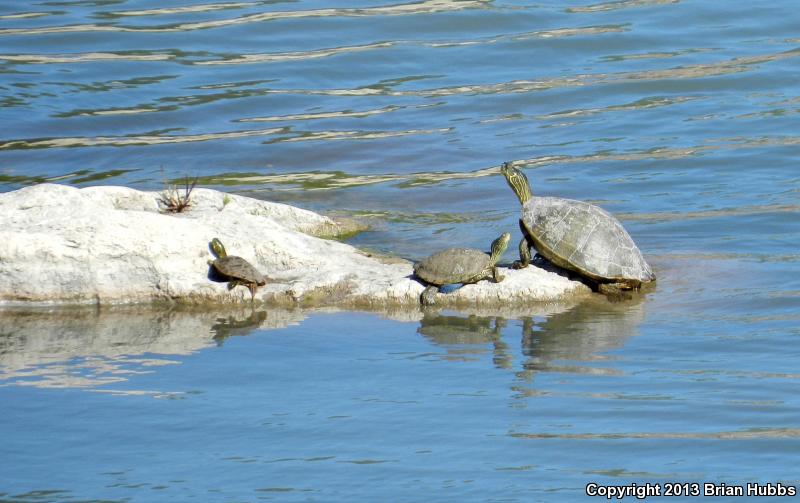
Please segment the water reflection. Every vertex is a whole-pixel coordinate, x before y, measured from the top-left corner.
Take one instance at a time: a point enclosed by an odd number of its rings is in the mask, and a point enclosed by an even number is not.
[[[159,366],[180,364],[185,357],[215,346],[222,346],[228,338],[297,324],[318,311],[273,309],[257,310],[245,307],[191,308],[128,306],[106,309],[86,308],[0,310],[0,386],[12,385],[51,388],[78,388],[104,392],[174,397],[183,391],[112,389],[108,386],[129,381],[132,375],[154,372]],[[612,304],[600,297],[578,305],[548,304],[502,310],[441,311],[413,308],[379,311],[376,315],[403,323],[419,323],[416,332],[435,345],[444,349],[443,359],[451,361],[477,360],[490,349],[495,368],[516,371],[529,380],[536,372],[565,370],[552,364],[557,360],[586,361],[601,358],[597,353],[620,347],[635,332],[645,313],[640,301]],[[515,354],[516,339],[521,336],[521,354]],[[583,372],[588,370],[573,366],[568,371]],[[522,326],[521,334],[514,328]]]
[[[226,317],[222,317],[218,318],[216,323],[211,326],[212,337],[218,346],[222,346],[225,340],[230,337],[237,336],[244,336],[248,335],[263,324],[267,318],[267,311],[257,311],[253,310],[247,317],[235,316],[231,313]]]
[[[121,147],[198,142],[217,140],[226,140],[258,136],[287,135],[268,140],[266,144],[304,141],[333,140],[358,140],[400,137],[412,135],[426,135],[448,133],[452,128],[441,128],[428,130],[380,131],[367,132],[359,131],[295,131],[290,127],[281,127],[255,130],[229,131],[201,134],[170,135],[160,131],[146,134],[120,136],[68,137],[22,140],[0,141],[0,150],[11,150],[53,148],[97,147],[111,146]],[[102,114],[122,113],[126,114],[149,112],[154,109],[138,108],[122,110],[103,111]],[[69,113],[81,115],[96,115],[96,111],[79,110]]]
[[[486,0],[424,0],[419,2],[363,8],[337,8],[263,12],[254,14],[247,14],[237,17],[196,22],[174,23],[159,25],[128,25],[104,23],[99,25],[95,23],[37,27],[0,29],[0,35],[36,35],[56,33],[95,32],[132,32],[136,33],[153,32],[183,32],[221,28],[239,25],[289,19],[328,17],[352,17],[414,15],[482,8],[486,6]],[[124,11],[97,13],[95,17],[100,17],[113,19],[131,17],[170,15],[178,12],[174,9],[150,9],[152,10]],[[180,13],[208,11],[217,9],[202,9],[203,5],[196,8],[183,8]]]
[[[603,374],[616,373],[614,369],[583,366],[580,362],[604,361],[610,358],[602,353],[623,347],[629,338],[638,334],[639,328],[645,317],[644,300],[646,295],[634,294],[631,299],[623,302],[611,302],[598,295],[573,306],[535,306],[525,309],[492,314],[486,312],[466,313],[425,311],[417,332],[436,345],[445,349],[445,359],[454,361],[475,359],[491,347],[494,366],[503,369],[514,369],[515,351],[509,341],[520,340],[519,368],[518,377],[529,382],[539,372],[557,372]],[[521,326],[521,332],[517,332],[516,326]]]
[[[192,62],[192,64],[203,65],[222,65],[241,64],[264,63],[281,62],[314,59],[356,52],[378,49],[383,49],[392,47],[395,43],[389,42],[375,43],[353,46],[340,47],[307,51],[300,51],[281,53],[237,54],[224,55],[222,59],[216,59]]]
[[[525,358],[523,376],[530,379],[535,373],[550,371],[588,373],[608,373],[608,369],[577,366],[573,363],[566,365],[557,365],[559,361],[584,362],[608,359],[603,353],[623,347],[628,338],[639,334],[639,327],[645,318],[644,295],[635,294],[632,299],[624,302],[613,302],[594,296],[589,300],[575,306],[570,310],[544,318],[526,317],[522,319],[522,353]]]
[[[680,0],[616,0],[618,1],[603,2],[601,3],[578,7],[571,7],[565,10],[566,12],[573,13],[588,13],[614,10],[663,4],[678,3]]]
[[[258,328],[273,329],[299,323],[307,315],[289,310],[272,310],[268,313],[251,311],[244,308],[222,308],[207,310],[192,308],[179,309],[127,306],[109,309],[71,308],[29,310],[7,310],[0,312],[0,384],[52,388],[80,388],[108,392],[115,391],[99,387],[127,381],[132,375],[151,372],[156,367],[180,363],[180,358],[222,343],[227,337],[247,334]],[[127,390],[127,394],[151,394],[162,397],[172,391]]]
[[[445,348],[449,359],[464,359],[476,353],[483,353],[480,347],[489,344],[493,345],[493,360],[496,367],[506,369],[511,368],[513,359],[507,343],[503,342],[502,331],[507,324],[504,318],[496,316],[481,316],[471,315],[465,316],[441,314],[428,309],[424,314],[417,332],[425,337],[435,344]]]

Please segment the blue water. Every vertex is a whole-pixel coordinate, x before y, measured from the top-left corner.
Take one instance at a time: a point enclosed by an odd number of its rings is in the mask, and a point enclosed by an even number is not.
[[[0,314],[0,501],[541,501],[583,499],[586,483],[767,482],[797,485],[800,402],[796,394],[800,307],[800,178],[796,164],[800,147],[800,96],[797,89],[800,50],[794,1],[738,2],[631,0],[592,3],[543,1],[255,1],[208,3],[185,1],[176,4],[150,1],[0,3],[0,192],[50,180],[75,185],[118,184],[152,190],[189,175],[202,185],[361,219],[371,226],[350,243],[414,260],[445,246],[482,247],[506,229],[516,234],[519,205],[496,168],[510,159],[525,169],[536,193],[597,202],[620,218],[659,275],[656,289],[632,301],[612,304],[599,297],[577,305],[533,306],[526,312],[301,312],[65,311]]]

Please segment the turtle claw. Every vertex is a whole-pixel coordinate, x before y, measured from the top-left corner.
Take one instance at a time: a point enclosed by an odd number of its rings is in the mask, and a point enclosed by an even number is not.
[[[602,283],[598,285],[598,292],[606,296],[607,299],[612,302],[618,302],[631,300],[632,296],[628,292],[631,288],[627,287],[627,285],[620,283]]]
[[[492,272],[491,277],[495,283],[499,283],[503,281],[505,279],[505,275],[501,274],[498,268],[496,267],[491,270],[493,271]]]
[[[420,301],[423,306],[431,306],[435,305],[435,298],[436,294],[439,290],[439,288],[434,286],[428,286],[423,292],[420,297]]]

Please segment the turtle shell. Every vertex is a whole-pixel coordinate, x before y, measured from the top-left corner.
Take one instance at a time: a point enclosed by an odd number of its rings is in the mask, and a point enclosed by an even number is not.
[[[417,277],[430,284],[439,286],[448,284],[473,283],[487,277],[491,261],[489,255],[477,249],[463,248],[450,248],[436,253],[419,262],[414,265],[414,271]]]
[[[533,241],[537,251],[551,262],[563,268],[575,271],[592,279],[605,282],[632,280],[647,282],[655,280],[655,275],[630,236],[617,219],[608,212],[597,206],[581,201],[551,197],[532,197],[522,208],[521,220]]]
[[[244,259],[238,256],[227,256],[216,260],[212,264],[215,269],[221,274],[231,279],[240,280],[246,283],[254,283],[260,286],[266,284],[266,280],[262,274],[252,265]]]

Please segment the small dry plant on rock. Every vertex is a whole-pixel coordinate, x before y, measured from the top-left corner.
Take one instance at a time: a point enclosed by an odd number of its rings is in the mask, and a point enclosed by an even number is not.
[[[165,179],[165,189],[160,193],[159,202],[163,212],[174,213],[181,213],[191,206],[191,194],[197,183],[198,179],[196,176],[190,183],[188,175],[184,181],[183,188],[176,184],[168,184]]]

